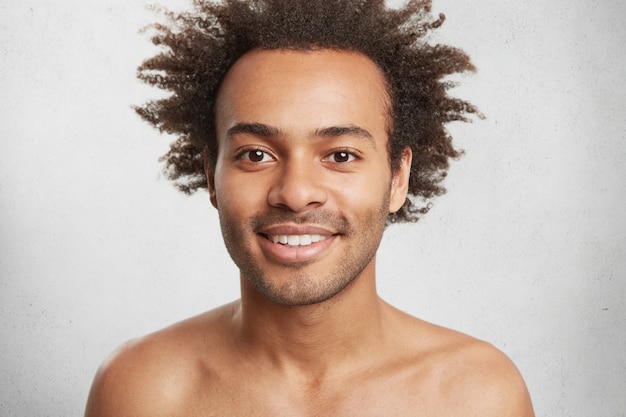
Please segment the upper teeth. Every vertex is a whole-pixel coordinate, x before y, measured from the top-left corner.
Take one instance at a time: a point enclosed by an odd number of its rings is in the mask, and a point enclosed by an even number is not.
[[[310,235],[307,234],[303,235],[276,235],[270,236],[270,240],[274,243],[278,243],[291,246],[307,246],[312,244],[326,239],[326,236],[316,235],[317,234]]]

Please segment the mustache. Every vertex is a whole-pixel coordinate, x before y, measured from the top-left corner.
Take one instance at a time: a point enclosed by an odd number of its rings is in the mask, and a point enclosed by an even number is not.
[[[326,209],[320,209],[306,212],[300,215],[284,211],[273,211],[253,217],[251,221],[252,230],[257,231],[279,224],[291,223],[294,224],[306,224],[319,226],[335,230],[339,233],[345,234],[350,232],[352,229],[350,222],[345,217],[341,216],[330,210]]]

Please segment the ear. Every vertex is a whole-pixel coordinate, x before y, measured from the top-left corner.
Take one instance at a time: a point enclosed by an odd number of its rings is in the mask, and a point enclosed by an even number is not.
[[[410,147],[406,147],[403,151],[400,164],[396,171],[392,173],[392,180],[390,196],[389,213],[395,213],[404,205],[408,193],[409,181],[411,171],[412,157],[412,152]]]
[[[211,204],[217,209],[218,207],[216,195],[215,184],[215,179],[214,174],[215,170],[211,163],[210,158],[208,154],[208,150],[206,148],[203,152],[204,166],[204,170],[207,180],[207,188],[209,192]]]

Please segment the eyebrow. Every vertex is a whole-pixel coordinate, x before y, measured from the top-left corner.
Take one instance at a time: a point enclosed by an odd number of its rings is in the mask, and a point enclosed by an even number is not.
[[[280,136],[282,133],[280,129],[260,123],[237,123],[228,129],[226,133],[226,138],[229,139],[233,136],[240,134],[249,134],[257,136],[266,137],[271,137]]]
[[[314,137],[332,137],[349,136],[353,136],[368,140],[374,143],[374,139],[371,133],[365,129],[355,125],[346,125],[344,126],[334,126],[323,128],[317,129],[314,133]]]
[[[323,138],[347,136],[352,136],[364,139],[375,145],[374,138],[370,132],[363,128],[355,125],[340,125],[321,128],[316,129],[311,136],[314,138]],[[249,134],[262,137],[277,137],[283,135],[283,131],[275,127],[260,123],[237,123],[228,129],[226,133],[226,138],[229,139],[238,134]]]

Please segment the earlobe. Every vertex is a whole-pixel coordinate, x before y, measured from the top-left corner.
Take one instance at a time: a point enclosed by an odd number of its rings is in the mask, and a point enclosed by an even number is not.
[[[393,174],[390,197],[389,209],[389,213],[394,213],[401,209],[405,202],[407,197],[412,160],[412,153],[411,148],[406,147],[403,152],[400,165]]]
[[[217,209],[218,207],[216,195],[215,186],[214,169],[212,169],[207,150],[205,149],[203,153],[204,165],[204,169],[205,175],[207,179],[207,187],[210,197],[211,204]]]
[[[211,188],[209,188],[210,200],[212,205],[217,209],[218,207],[217,200],[215,192],[215,190]]]

